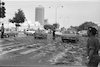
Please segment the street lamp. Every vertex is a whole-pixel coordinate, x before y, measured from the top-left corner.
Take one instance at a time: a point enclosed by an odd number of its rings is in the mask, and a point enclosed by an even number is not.
[[[60,7],[63,8],[63,6],[59,6],[57,5],[55,9],[55,22],[58,23],[57,19],[59,18],[57,18],[58,14],[58,10],[56,10]]]
[[[58,8],[63,8],[65,6],[61,5],[55,5],[57,6],[50,5],[52,6],[47,6],[44,8],[51,8],[49,9],[54,8],[55,20],[54,19],[55,23],[58,23],[58,16],[57,18],[58,14]]]
[[[58,23],[58,16],[57,18],[58,14],[58,8],[61,8],[59,7],[63,8],[65,6],[58,6],[58,5],[54,7],[55,9],[55,23]],[[50,5],[49,8],[52,8]]]
[[[28,31],[30,28],[30,24],[29,24],[27,19],[26,19],[28,26]]]

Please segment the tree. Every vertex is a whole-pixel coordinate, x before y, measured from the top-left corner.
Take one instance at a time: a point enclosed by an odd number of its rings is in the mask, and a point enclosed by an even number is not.
[[[18,9],[18,12],[15,12],[15,16],[11,19],[9,19],[9,22],[14,23],[15,23],[16,29],[18,29],[16,28],[21,26],[20,23],[24,23],[25,19],[26,19],[24,13],[21,9]]]
[[[53,26],[53,31],[52,29],[53,33],[53,40],[55,40],[55,35],[56,29],[58,29],[60,25],[58,23],[54,23]]]
[[[54,23],[53,25],[48,24],[44,25],[44,29],[48,30],[49,29],[53,31],[55,30],[56,32],[57,27],[58,29],[60,25],[58,23]]]
[[[98,25],[90,21],[91,22],[86,21],[86,22],[82,24],[78,27],[78,31],[83,30],[87,30],[89,28],[87,27],[94,26],[98,26]]]
[[[53,25],[55,30],[58,28],[59,28],[60,25],[58,23],[54,23]]]
[[[55,34],[57,27],[58,29],[60,25],[57,23],[52,24],[54,25],[47,24],[49,25],[44,25],[44,29],[48,30],[49,29],[53,31],[53,39],[55,39]]]
[[[66,31],[66,29],[67,28],[63,27],[59,30],[61,30],[61,32]]]
[[[44,29],[48,30],[49,28],[51,31],[53,26],[49,24],[45,24],[47,25],[44,25]]]
[[[5,5],[5,2],[1,2],[3,3],[0,3],[0,18],[2,18],[6,17],[5,14],[6,12],[5,11],[6,9],[4,5]]]

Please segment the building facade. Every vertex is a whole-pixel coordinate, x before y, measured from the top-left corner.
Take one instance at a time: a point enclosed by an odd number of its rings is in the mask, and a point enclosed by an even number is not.
[[[35,8],[35,21],[41,23],[39,24],[44,25],[44,7],[40,6],[39,6]]]

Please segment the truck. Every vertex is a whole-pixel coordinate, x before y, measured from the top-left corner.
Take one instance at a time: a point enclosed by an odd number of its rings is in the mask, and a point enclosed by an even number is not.
[[[79,40],[79,35],[75,34],[67,34],[61,33],[63,34],[60,33],[55,35],[61,37],[62,42],[67,43],[77,43]]]
[[[78,35],[72,34],[64,34],[61,36],[62,42],[72,43],[76,43],[80,40],[79,39]]]

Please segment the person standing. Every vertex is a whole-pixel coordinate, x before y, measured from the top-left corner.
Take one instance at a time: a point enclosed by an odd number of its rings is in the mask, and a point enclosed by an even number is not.
[[[53,30],[53,40],[55,40],[55,30]]]
[[[1,38],[4,38],[4,24],[2,22],[1,31]]]
[[[88,29],[88,33],[86,34],[88,34],[87,47],[87,53],[89,61],[87,66],[90,67],[98,67],[98,65],[100,61],[100,57],[98,52],[99,52],[100,47],[100,43],[97,37],[96,38],[97,33],[98,33],[96,28],[92,27],[89,27]]]

